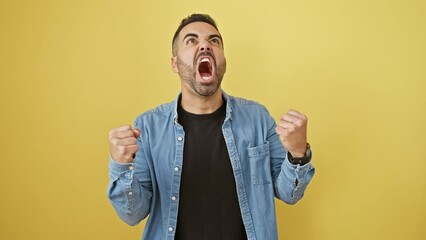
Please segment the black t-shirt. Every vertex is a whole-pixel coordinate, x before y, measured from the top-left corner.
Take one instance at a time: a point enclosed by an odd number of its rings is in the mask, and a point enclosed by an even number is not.
[[[178,121],[183,127],[185,131],[185,137],[183,161],[183,166],[180,189],[178,219],[175,239],[180,240],[243,240],[247,239],[238,202],[235,181],[228,153],[222,131],[222,125],[224,121],[226,112],[226,106],[225,101],[220,108],[214,112],[209,114],[198,115],[187,112],[179,104],[178,111]]]

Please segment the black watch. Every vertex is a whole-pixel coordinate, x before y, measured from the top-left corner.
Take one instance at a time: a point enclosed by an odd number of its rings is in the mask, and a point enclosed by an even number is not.
[[[311,153],[310,149],[310,145],[308,142],[307,145],[305,155],[304,157],[293,157],[289,151],[288,153],[289,161],[293,164],[305,165],[306,164],[310,161],[312,156]]]

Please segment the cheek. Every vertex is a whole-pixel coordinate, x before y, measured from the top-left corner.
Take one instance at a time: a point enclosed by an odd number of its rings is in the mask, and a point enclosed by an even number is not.
[[[192,48],[183,48],[182,51],[179,52],[179,54],[181,57],[183,59],[187,61],[188,61],[188,60],[192,62],[193,61],[195,57],[197,52],[196,53],[196,49]]]
[[[222,65],[222,64],[226,63],[226,60],[224,55],[223,52],[217,52],[216,54],[215,52],[216,60],[218,65]]]

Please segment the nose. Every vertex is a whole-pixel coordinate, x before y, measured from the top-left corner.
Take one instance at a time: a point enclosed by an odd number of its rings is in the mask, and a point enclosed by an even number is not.
[[[206,41],[202,41],[200,42],[200,46],[199,50],[202,52],[207,51],[211,51],[212,49],[210,44],[209,41],[208,41],[204,40]]]

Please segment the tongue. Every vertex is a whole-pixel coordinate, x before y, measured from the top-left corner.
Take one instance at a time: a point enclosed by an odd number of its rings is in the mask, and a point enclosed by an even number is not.
[[[202,62],[201,64],[200,62],[199,69],[198,68],[199,72],[199,73],[201,77],[209,77],[211,76],[210,63],[206,62]]]

